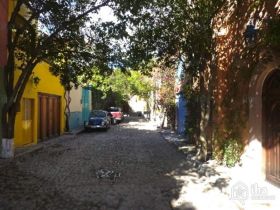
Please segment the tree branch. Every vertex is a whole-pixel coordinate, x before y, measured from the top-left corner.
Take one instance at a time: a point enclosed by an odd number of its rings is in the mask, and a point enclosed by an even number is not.
[[[38,51],[42,51],[44,48],[44,46],[47,46],[55,37],[57,35],[62,31],[66,29],[72,25],[72,24],[81,19],[85,17],[90,13],[99,9],[107,5],[110,1],[111,0],[107,0],[105,1],[99,5],[95,6],[92,8],[83,13],[72,19],[63,23],[63,25],[62,25],[55,30],[51,35],[47,37],[45,41],[43,41],[41,45],[38,49]]]
[[[6,105],[7,109],[13,105],[19,102],[25,89],[27,83],[31,75],[34,68],[37,64],[40,61],[33,58],[34,59],[30,59],[30,60],[26,66],[25,71],[23,71],[18,79],[16,84],[11,95],[9,96],[8,97],[8,101]]]

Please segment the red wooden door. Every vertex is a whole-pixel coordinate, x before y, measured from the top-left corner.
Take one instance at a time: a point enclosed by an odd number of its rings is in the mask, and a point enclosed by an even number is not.
[[[280,70],[276,70],[266,81],[264,87],[264,96],[263,94],[264,102],[264,129],[265,127],[264,134],[265,140],[264,144],[266,153],[266,176],[267,180],[275,184],[280,186]]]
[[[60,97],[54,95],[40,94],[39,97],[39,129],[38,136],[41,141],[52,137],[58,136],[60,133]]]
[[[53,115],[55,116],[53,120],[53,132],[55,136],[61,135],[60,134],[60,99],[59,97],[55,97],[53,103],[53,107],[54,107],[53,111]]]
[[[53,126],[54,120],[54,118],[57,116],[54,116],[54,111],[53,102],[54,98],[52,96],[48,96],[48,135],[49,137],[53,137],[54,133],[53,129],[54,125]]]

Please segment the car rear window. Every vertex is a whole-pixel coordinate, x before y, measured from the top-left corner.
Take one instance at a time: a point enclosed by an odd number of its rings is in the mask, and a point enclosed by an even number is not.
[[[112,107],[108,109],[108,111],[113,112],[117,112],[121,111],[120,108],[114,107]]]
[[[90,113],[90,117],[106,117],[106,112],[102,111],[93,111]]]

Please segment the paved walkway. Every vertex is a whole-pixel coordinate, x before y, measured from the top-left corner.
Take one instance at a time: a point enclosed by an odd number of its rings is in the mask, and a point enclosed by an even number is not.
[[[40,149],[17,157],[0,165],[0,210],[13,209],[17,210],[58,209],[93,209],[108,210],[112,209],[127,210],[154,210],[177,209],[187,210],[232,209],[274,209],[278,196],[271,201],[266,199],[259,202],[251,202],[251,197],[246,195],[246,189],[250,185],[246,182],[238,182],[236,194],[232,194],[232,185],[237,169],[228,169],[219,165],[214,161],[202,163],[195,159],[194,148],[183,143],[183,139],[179,138],[174,134],[167,132],[160,133],[153,124],[141,119],[134,118],[134,120],[113,127],[107,132],[93,132],[59,138],[48,142]],[[260,182],[258,187],[264,187]]]
[[[165,140],[172,144],[181,152],[185,154],[188,162],[194,166],[188,169],[189,174],[180,177],[179,180],[183,180],[185,184],[181,191],[181,195],[176,202],[183,203],[188,200],[192,202],[197,209],[227,209],[262,210],[275,210],[280,208],[280,189],[263,180],[258,179],[246,168],[238,166],[231,168],[218,164],[216,160],[210,160],[204,163],[197,160],[195,154],[195,147],[187,144],[185,138],[169,130],[162,130],[161,133]],[[194,172],[193,174],[189,172]]]

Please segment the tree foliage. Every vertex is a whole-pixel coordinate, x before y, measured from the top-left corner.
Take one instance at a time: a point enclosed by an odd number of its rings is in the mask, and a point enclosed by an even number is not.
[[[211,116],[210,111],[212,92],[211,87],[214,80],[210,77],[215,74],[207,70],[211,64],[211,58],[213,51],[213,39],[212,20],[226,0],[192,0],[188,1],[180,0],[155,0],[147,4],[142,9],[134,10],[137,12],[130,12],[127,18],[129,23],[135,27],[130,38],[129,54],[137,64],[141,64],[155,56],[159,60],[163,61],[166,67],[174,67],[177,61],[183,58],[184,62],[184,69],[190,89],[189,94],[198,96],[189,98],[199,99],[194,101],[197,111],[189,114],[197,114],[193,118],[197,119],[199,127],[195,135],[198,146],[200,147],[205,159],[207,153],[207,137],[205,131],[210,121],[209,116]],[[127,15],[127,11],[120,15],[122,18]]]
[[[95,73],[91,83],[94,88],[102,91],[105,97],[111,92],[118,96],[118,102],[124,101],[128,101],[133,96],[138,96],[144,99],[148,99],[153,87],[149,78],[138,71],[130,71],[124,72],[119,69],[115,69],[110,75],[103,75],[99,73],[98,69],[94,69]]]
[[[268,24],[267,31],[265,38],[267,43],[278,49],[280,49],[280,36],[279,38],[280,30],[280,15],[278,15],[278,17],[274,19],[268,20]]]
[[[14,134],[14,124],[17,110],[25,88],[29,80],[35,66],[40,62],[45,61],[51,64],[53,73],[61,78],[62,84],[71,88],[70,84],[78,85],[79,80],[79,75],[83,75],[85,79],[91,78],[92,66],[95,66],[103,72],[109,72],[113,67],[120,66],[124,66],[125,62],[122,62],[123,53],[120,49],[118,40],[128,35],[125,30],[124,24],[120,22],[103,22],[94,17],[102,8],[106,7],[117,8],[131,3],[119,0],[20,0],[10,2],[14,8],[8,23],[8,57],[3,80],[5,92],[7,96],[7,101],[4,105],[2,118],[4,138],[12,138]],[[15,81],[15,73],[16,69],[20,71],[20,77]]]
[[[153,78],[156,82],[155,89],[157,95],[156,100],[157,98],[156,103],[163,112],[164,114],[167,118],[167,123],[170,128],[174,130],[175,128],[175,117],[176,113],[175,94],[175,82],[176,76],[175,78],[176,69],[173,67],[167,67],[164,65],[160,65],[156,72],[154,74],[154,78]]]

